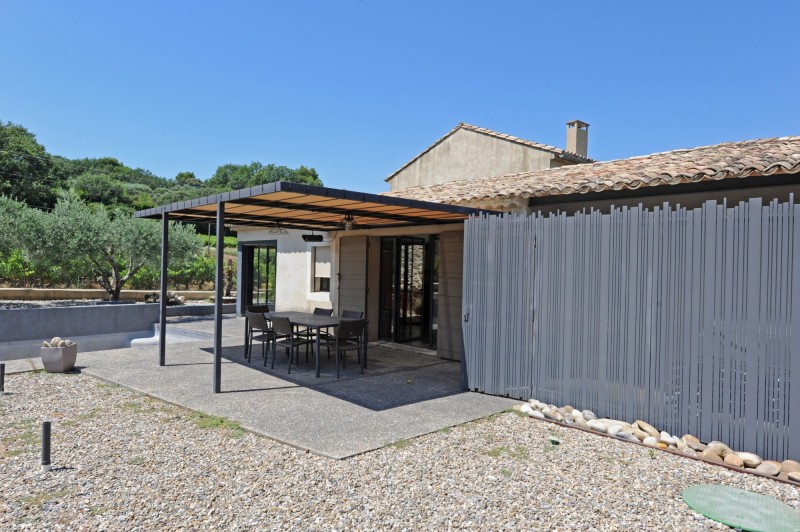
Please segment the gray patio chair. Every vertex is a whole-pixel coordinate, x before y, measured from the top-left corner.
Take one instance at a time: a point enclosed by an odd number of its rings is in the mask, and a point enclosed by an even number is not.
[[[266,347],[273,341],[274,335],[270,322],[266,318],[264,312],[253,312],[249,311],[245,313],[247,321],[247,329],[245,349],[245,353],[248,363],[251,361],[252,347],[253,341],[260,341],[262,344],[262,358],[266,359]]]
[[[336,329],[335,333],[332,337],[326,344],[333,347],[336,354],[337,370],[337,379],[340,376],[339,363],[341,359],[342,365],[346,369],[346,351],[357,350],[359,362],[361,359],[361,354],[364,347],[364,332],[366,320],[343,320]],[[361,371],[363,374],[363,366]]]
[[[249,318],[247,317],[247,313],[260,313],[262,314],[270,312],[269,304],[259,304],[257,305],[249,305],[246,307],[245,318],[246,316],[245,325],[244,338],[245,350],[244,355],[249,361],[250,359],[249,346],[251,345],[250,336],[252,332]]]
[[[333,315],[333,309],[328,309],[317,307],[316,306],[313,312],[314,315],[329,316]],[[303,330],[302,329],[301,334],[305,334],[308,339],[312,339],[315,337],[313,335],[314,329],[310,328],[307,328]],[[327,329],[320,329],[320,337],[322,341],[325,341],[325,337],[329,334]],[[306,361],[308,361],[308,344],[306,347]],[[329,353],[327,357],[330,357]]]
[[[363,319],[364,315],[364,312],[358,311],[347,310],[343,310],[341,314],[341,317],[347,319]]]
[[[292,356],[296,349],[298,353],[298,364],[299,362],[299,347],[303,345],[309,346],[313,341],[295,330],[290,322],[289,318],[274,317],[272,320],[272,326],[275,337],[272,343],[272,367],[274,370],[275,359],[277,347],[283,347],[289,355],[289,362],[288,373],[291,373]],[[266,367],[266,358],[264,364]]]

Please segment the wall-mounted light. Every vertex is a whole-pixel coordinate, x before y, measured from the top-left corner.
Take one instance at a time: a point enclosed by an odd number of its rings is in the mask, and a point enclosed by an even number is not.
[[[348,213],[344,217],[342,221],[343,226],[346,232],[352,230],[354,225],[355,225],[355,221],[352,215]]]
[[[277,235],[288,234],[288,231],[284,228],[280,222],[277,222],[274,227],[273,227],[269,230],[269,234],[273,234]]]

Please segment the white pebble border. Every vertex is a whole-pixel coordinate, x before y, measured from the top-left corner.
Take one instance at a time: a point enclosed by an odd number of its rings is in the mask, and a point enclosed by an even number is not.
[[[683,488],[696,483],[721,483],[774,497],[794,508],[800,507],[798,488],[674,455],[509,413],[445,430],[342,461],[318,457],[258,436],[198,427],[188,411],[80,374],[23,373],[6,376],[6,395],[0,398],[0,530],[124,530],[221,529],[231,530],[304,529],[334,530],[357,529],[518,529],[605,530],[609,529],[728,530],[725,526],[700,516],[682,503]],[[40,421],[52,420],[53,470],[46,473],[39,468]]]

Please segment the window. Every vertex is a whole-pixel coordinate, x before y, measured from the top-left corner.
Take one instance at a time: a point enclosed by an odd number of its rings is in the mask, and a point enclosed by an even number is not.
[[[314,292],[330,292],[331,262],[331,248],[328,246],[317,246],[312,248],[313,284],[312,288]]]

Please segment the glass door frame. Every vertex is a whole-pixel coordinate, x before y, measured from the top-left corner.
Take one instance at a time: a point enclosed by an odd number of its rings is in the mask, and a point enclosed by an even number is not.
[[[241,276],[240,284],[243,296],[240,299],[241,308],[239,309],[242,314],[245,312],[248,306],[253,304],[254,273],[253,262],[256,248],[273,248],[275,253],[275,264],[277,270],[277,240],[264,240],[262,241],[255,241],[239,242],[239,252],[241,268]],[[275,301],[266,301],[274,307]],[[277,271],[275,277],[275,283],[277,286]]]
[[[381,277],[379,281],[380,295],[379,308],[383,310],[379,316],[379,332],[381,339],[399,343],[410,342],[417,342],[425,344],[435,350],[437,337],[434,327],[438,312],[432,306],[438,303],[435,295],[434,274],[438,244],[438,235],[434,235],[394,236],[381,238],[380,273]],[[422,245],[422,284],[420,296],[422,300],[420,312],[419,334],[406,338],[401,335],[403,294],[403,286],[408,279],[401,279],[401,263],[405,255],[402,248],[413,245]],[[390,258],[383,254],[388,253],[391,247],[391,269],[386,261]],[[391,279],[387,279],[386,275],[391,275]]]

